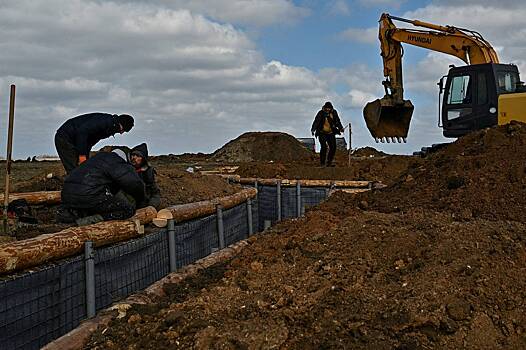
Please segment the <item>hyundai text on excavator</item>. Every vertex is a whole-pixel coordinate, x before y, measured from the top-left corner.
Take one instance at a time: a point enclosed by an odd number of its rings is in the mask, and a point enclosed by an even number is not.
[[[443,136],[448,137],[460,137],[474,130],[508,123],[513,120],[526,122],[526,90],[520,81],[517,66],[510,64],[500,64],[497,54],[491,45],[478,33],[471,30],[450,26],[444,26],[396,17],[383,13],[379,22],[379,36],[383,61],[385,81],[383,81],[386,96],[368,103],[364,108],[363,113],[368,128],[377,142],[405,142],[414,108],[410,100],[404,100],[402,72],[402,62],[403,50],[401,42],[456,56],[468,65],[459,67],[451,66],[447,76],[442,77],[439,82],[440,95],[444,94],[439,119],[439,126],[443,128]],[[405,22],[429,30],[397,28],[392,20]]]

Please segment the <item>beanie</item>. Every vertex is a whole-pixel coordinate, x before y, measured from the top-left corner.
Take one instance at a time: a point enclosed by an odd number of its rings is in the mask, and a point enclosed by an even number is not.
[[[117,117],[117,121],[122,127],[125,132],[128,132],[133,128],[134,124],[134,120],[132,116],[126,114],[122,114],[118,116]]]
[[[328,102],[325,103],[323,107],[324,108],[329,108],[333,109],[333,107],[332,103],[328,101]]]

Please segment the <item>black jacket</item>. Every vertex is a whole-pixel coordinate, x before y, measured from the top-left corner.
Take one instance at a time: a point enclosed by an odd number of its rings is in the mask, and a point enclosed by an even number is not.
[[[103,113],[89,113],[72,118],[68,120],[57,130],[57,134],[65,139],[75,147],[79,154],[88,157],[91,149],[95,144],[101,140],[109,137],[120,131],[118,122],[115,115]]]
[[[134,167],[118,155],[113,152],[100,152],[77,167],[66,177],[62,191],[62,203],[67,207],[84,209],[93,208],[108,198],[108,196],[114,195],[121,190],[135,199],[136,203],[143,201],[145,196],[145,191],[144,184],[136,172]]]
[[[317,114],[312,125],[311,130],[317,136],[322,133],[324,122],[328,115],[324,110],[320,110]],[[337,112],[334,108],[331,113],[332,115],[332,120],[330,120],[330,124],[333,134],[339,135],[341,133],[340,130],[344,130]]]
[[[160,190],[155,180],[156,171],[153,167],[149,166],[148,161],[148,152],[147,145],[143,143],[131,149],[131,153],[139,153],[143,158],[143,163],[140,169],[136,169],[139,176],[144,183],[145,184],[146,194],[144,201],[138,203],[138,208],[144,207],[150,205],[155,207],[158,209],[160,205]]]

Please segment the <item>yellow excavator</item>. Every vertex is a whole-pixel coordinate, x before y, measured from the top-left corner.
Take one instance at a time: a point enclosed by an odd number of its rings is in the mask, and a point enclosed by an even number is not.
[[[439,82],[439,105],[443,93],[442,106],[440,112],[439,123],[445,137],[460,137],[472,131],[492,126],[505,124],[513,120],[526,122],[526,89],[520,80],[517,66],[510,64],[500,64],[497,54],[491,45],[478,33],[471,30],[450,26],[444,26],[392,16],[384,13],[379,20],[379,37],[383,61],[385,81],[382,82],[385,90],[385,97],[368,103],[364,108],[363,112],[367,127],[377,142],[406,142],[414,107],[410,100],[404,100],[402,69],[403,43],[409,44],[456,56],[468,65],[459,67],[451,66],[447,76],[442,77]],[[409,23],[417,27],[426,28],[426,30],[419,29],[397,28],[393,20]]]

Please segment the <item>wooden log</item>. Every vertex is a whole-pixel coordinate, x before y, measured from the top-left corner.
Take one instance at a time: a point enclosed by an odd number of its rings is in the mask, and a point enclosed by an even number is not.
[[[157,211],[154,207],[150,206],[143,208],[137,210],[135,215],[130,219],[133,220],[139,220],[142,225],[150,223],[157,217]]]
[[[277,184],[278,180],[280,180],[282,186],[295,186],[299,180],[301,186],[306,187],[337,187],[360,188],[367,188],[373,182],[369,181],[343,180],[304,180],[282,179],[270,179],[248,178],[241,178],[239,181],[240,184],[253,184],[257,180],[259,184],[263,185],[274,186]]]
[[[0,274],[2,274],[43,264],[49,261],[63,258],[75,255],[83,252],[85,242],[89,240],[93,241],[95,246],[98,247],[122,241],[138,236],[137,227],[138,222],[131,220],[121,220],[117,221],[108,221],[81,227],[73,227],[51,234],[45,234],[30,239],[4,244],[0,246]]]
[[[9,202],[18,199],[24,199],[30,204],[59,204],[61,200],[61,191],[41,191],[39,192],[13,193],[9,194]],[[0,193],[0,201],[4,202],[4,195]]]
[[[166,220],[173,219],[177,222],[180,222],[212,214],[216,212],[216,207],[218,204],[222,205],[224,209],[228,209],[246,201],[247,199],[256,197],[257,191],[255,188],[247,188],[235,194],[210,200],[191,203],[173,206],[160,210],[157,215],[157,219],[161,219],[153,221],[155,225],[162,225],[165,223],[162,219]],[[157,226],[161,228],[165,226]]]

